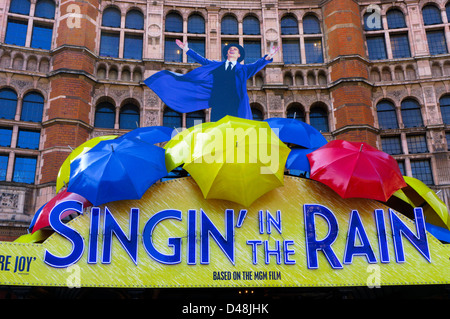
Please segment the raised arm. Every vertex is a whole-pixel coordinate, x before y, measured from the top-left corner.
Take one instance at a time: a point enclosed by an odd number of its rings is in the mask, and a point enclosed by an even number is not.
[[[186,54],[192,58],[197,62],[203,65],[206,65],[211,63],[212,61],[205,58],[200,55],[194,51],[190,49],[189,49],[187,41],[186,43],[184,43],[177,39],[176,42],[176,43]]]
[[[273,56],[278,52],[279,48],[271,45],[270,53],[261,58],[255,62],[251,64],[245,65],[245,66],[247,70],[247,78],[249,78],[253,76],[263,68],[269,63],[273,61]]]

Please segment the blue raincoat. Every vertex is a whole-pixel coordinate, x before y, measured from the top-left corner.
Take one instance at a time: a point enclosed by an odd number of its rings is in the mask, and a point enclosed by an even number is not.
[[[203,66],[201,66],[183,75],[173,72],[165,70],[160,71],[146,79],[144,83],[155,92],[164,103],[172,109],[182,113],[186,113],[208,108],[210,107],[209,102],[213,86],[213,76],[212,72],[219,67],[224,67],[225,61],[215,61],[206,59],[190,49],[185,53]],[[265,56],[251,64],[243,64],[237,63],[235,67],[236,81],[237,91],[239,99],[238,116],[242,118],[252,119],[252,115],[246,86],[247,80],[253,76],[274,59],[266,60]]]

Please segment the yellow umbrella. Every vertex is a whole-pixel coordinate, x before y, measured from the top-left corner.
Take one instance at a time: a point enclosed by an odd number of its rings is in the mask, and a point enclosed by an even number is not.
[[[166,150],[165,155],[166,168],[168,172],[181,165],[188,161],[191,155],[191,150],[194,146],[195,140],[198,133],[204,133],[210,127],[216,124],[215,122],[206,122],[194,126],[180,132],[167,142],[164,148]]]
[[[85,142],[73,150],[66,159],[63,163],[59,170],[56,183],[56,192],[59,192],[63,186],[69,184],[70,174],[70,164],[79,156],[85,153],[96,145],[101,141],[114,139],[118,136],[114,135],[108,135],[104,136],[101,136],[93,138]]]
[[[437,226],[444,227],[450,229],[450,219],[447,208],[444,202],[440,199],[436,193],[421,181],[412,177],[404,176],[404,179],[408,186],[402,189],[402,193],[395,193],[394,196],[402,199],[408,203],[413,207],[422,207],[426,218],[426,221]],[[403,198],[406,197],[406,200]]]
[[[55,232],[53,230],[49,230],[39,229],[33,233],[29,233],[21,236],[15,240],[14,241],[14,242],[19,243],[41,243],[51,235]]]
[[[200,188],[205,198],[210,199],[222,199],[232,201],[248,207],[258,198],[272,189],[284,185],[284,168],[290,149],[279,139],[266,122],[250,120],[227,116],[208,129],[201,139],[197,139],[192,150],[190,158],[183,167],[193,178]]]

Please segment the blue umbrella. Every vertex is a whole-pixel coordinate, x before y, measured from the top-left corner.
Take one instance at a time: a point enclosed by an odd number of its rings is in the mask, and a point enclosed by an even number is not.
[[[176,131],[172,128],[161,126],[151,126],[149,127],[143,127],[135,129],[125,134],[120,137],[121,138],[133,139],[134,138],[139,139],[147,143],[152,144],[160,143],[168,141],[175,135]]]
[[[286,168],[292,170],[298,170],[306,172],[310,172],[310,164],[308,159],[306,155],[316,150],[317,148],[310,149],[306,148],[292,148],[291,151],[288,156],[286,163]]]
[[[28,232],[31,233],[36,222],[39,216],[43,210],[44,207],[47,203],[43,205],[35,212],[34,216],[28,228]]]
[[[71,163],[71,169],[70,180],[68,191],[81,195],[96,206],[113,201],[129,199],[140,199],[147,189],[154,183],[161,178],[167,175],[165,163],[165,153],[164,149],[154,145],[151,145],[138,139],[122,139],[106,140],[101,142],[78,158]]]
[[[450,231],[447,229],[437,226],[433,225],[429,223],[426,223],[426,228],[428,232],[429,232],[435,237],[439,240],[448,243],[450,243]]]
[[[285,143],[289,143],[306,148],[312,149],[313,148],[318,148],[326,144],[328,142],[319,131],[310,125],[299,120],[291,118],[270,118],[265,120],[269,125],[277,134],[281,141]]]

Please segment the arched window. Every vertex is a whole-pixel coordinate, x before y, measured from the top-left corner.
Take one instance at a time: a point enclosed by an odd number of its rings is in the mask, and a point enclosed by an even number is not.
[[[29,0],[12,0],[10,5],[9,16],[7,20],[7,24],[5,38],[5,43],[21,46],[29,45],[33,48],[51,50],[53,28],[55,13],[55,3],[51,0],[38,0],[35,4],[31,4]],[[31,42],[27,44],[28,25],[32,25]],[[25,15],[29,17],[20,18],[18,19],[15,15],[17,14]],[[40,19],[33,19],[33,16],[38,18]],[[29,16],[31,12],[33,15]]]
[[[9,89],[4,89],[0,90],[0,118],[7,119],[14,119],[15,117],[17,105],[17,95],[13,90]]]
[[[423,20],[425,25],[441,24],[442,20],[440,11],[436,6],[432,5],[427,5],[423,7],[422,12]]]
[[[328,116],[327,112],[323,108],[323,107],[316,106],[311,108],[310,113],[310,125],[317,129],[318,131],[323,132],[327,132],[329,131],[328,120]]]
[[[166,107],[164,110],[163,115],[163,126],[169,127],[172,128],[181,128],[182,126],[182,114],[169,108],[170,107]]]
[[[388,28],[391,29],[405,28],[406,27],[406,23],[404,17],[403,12],[398,9],[392,9],[387,12],[387,16]]]
[[[381,22],[381,16],[378,12],[374,11],[366,12],[364,15],[364,30],[367,31],[375,31],[382,30],[383,26]]]
[[[418,127],[419,127],[423,126],[423,122],[422,117],[420,106],[415,100],[409,99],[405,99],[401,104],[401,111],[403,123],[405,128]]]
[[[139,127],[140,120],[139,109],[138,107],[132,104],[126,104],[120,109],[119,118],[119,128],[122,129],[135,129]]]
[[[167,32],[171,32],[182,33],[183,31],[183,22],[182,17],[177,13],[173,12],[168,14],[167,15],[165,21],[165,31]]]
[[[320,23],[316,16],[310,15],[308,15],[303,18],[303,33],[306,34],[320,34],[321,32]]]
[[[293,16],[291,15],[290,15],[283,17],[281,20],[281,33],[282,35],[286,35],[299,34],[298,23],[297,19]]]
[[[102,20],[102,26],[109,27],[120,28],[121,26],[121,15],[120,10],[114,7],[108,7],[103,11]]]
[[[230,15],[227,15],[222,19],[221,24],[221,34],[226,35],[237,35],[238,33],[238,22],[236,18],[234,16]]]
[[[446,125],[450,125],[450,95],[445,95],[439,100],[440,106],[441,114],[443,122]],[[450,146],[450,141],[448,141],[449,143]]]
[[[259,108],[253,107],[251,109],[252,115],[252,119],[258,121],[262,121],[264,118],[263,113]]]
[[[30,13],[30,0],[11,0],[9,11],[11,13],[21,14],[25,15],[29,15]]]
[[[144,28],[144,19],[143,14],[138,10],[134,9],[129,11],[126,15],[125,26],[125,28],[130,29],[143,30]]]
[[[204,34],[205,32],[205,21],[203,17],[201,15],[197,14],[193,14],[189,16],[188,21],[188,33],[199,34]]]
[[[25,95],[23,99],[21,116],[21,120],[24,121],[38,122],[42,122],[43,111],[44,105],[44,97],[40,94],[36,92],[30,92]]]
[[[395,110],[395,106],[391,103],[387,101],[382,101],[377,104],[377,113],[379,125],[380,129],[394,129],[398,128],[398,124],[397,115]]]
[[[38,17],[50,19],[54,19],[55,15],[55,3],[51,0],[38,0],[36,4],[35,12],[35,16]]]
[[[257,18],[254,16],[248,16],[244,18],[243,23],[243,34],[246,35],[259,35],[260,33],[260,24],[258,18]]]
[[[305,122],[305,115],[303,109],[299,104],[295,103],[287,109],[286,116],[288,118],[294,118],[299,120],[303,122]]]
[[[100,128],[114,128],[115,120],[115,108],[111,103],[107,102],[103,102],[99,104],[98,104],[96,108],[94,126]]]
[[[204,111],[200,110],[200,111],[191,112],[186,114],[186,128],[189,128],[195,125],[205,122],[205,115]]]

